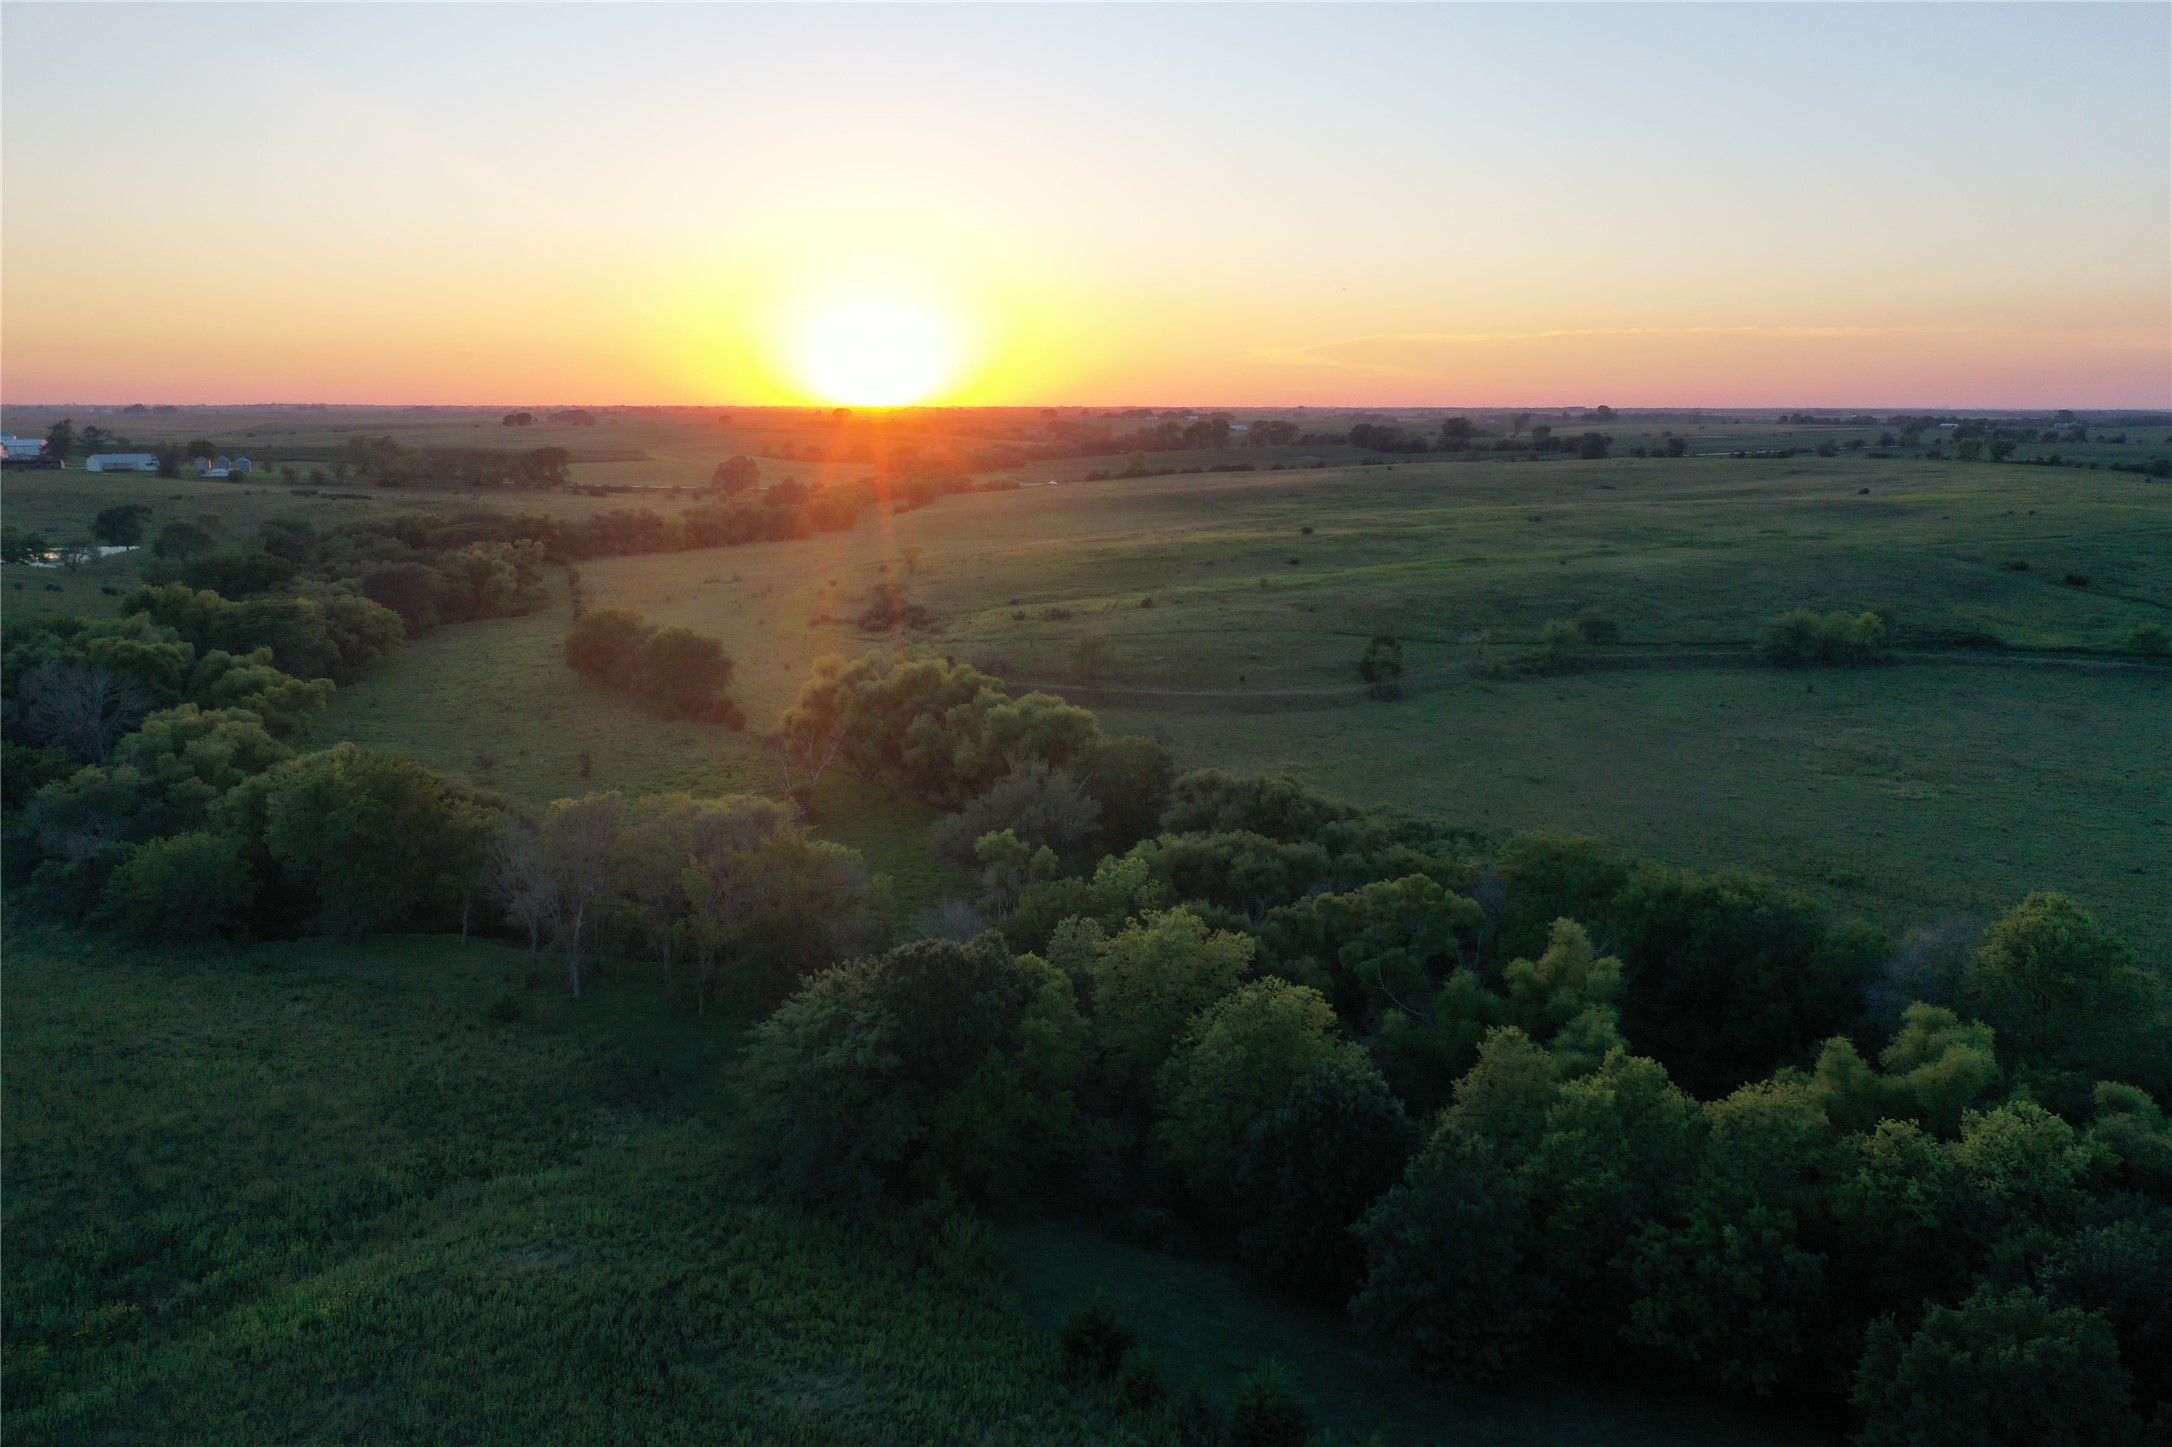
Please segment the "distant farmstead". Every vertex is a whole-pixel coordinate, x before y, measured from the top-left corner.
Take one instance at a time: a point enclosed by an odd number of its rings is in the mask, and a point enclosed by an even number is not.
[[[158,469],[158,459],[154,453],[105,453],[91,455],[86,459],[85,466],[87,472],[146,472],[155,473]]]
[[[41,438],[23,438],[10,433],[0,434],[0,448],[4,448],[4,459],[8,462],[39,462],[45,459],[46,441]]]

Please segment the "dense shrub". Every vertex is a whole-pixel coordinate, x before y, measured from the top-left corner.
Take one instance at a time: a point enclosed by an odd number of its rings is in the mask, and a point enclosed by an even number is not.
[[[632,610],[605,608],[580,612],[563,646],[566,663],[576,671],[605,686],[629,690],[667,717],[690,718],[738,726],[742,716],[723,691],[734,671],[734,662],[717,639],[679,626],[657,627]]]
[[[1236,989],[1252,958],[1253,942],[1245,936],[1212,930],[1191,911],[1181,908],[1140,916],[1100,942],[1093,965],[1093,1006],[1097,1038],[1116,1080],[1142,1090],[1201,1011]]]
[[[206,709],[247,709],[279,738],[294,739],[331,699],[335,687],[328,679],[300,679],[275,667],[269,647],[238,655],[223,649],[204,650],[142,612],[116,620],[53,618],[10,623],[0,672],[10,704],[6,727],[12,741],[37,745],[56,743],[86,762],[104,757],[121,735],[147,713],[190,702]]]
[[[834,761],[843,761],[865,780],[882,779],[918,798],[948,809],[962,808],[1019,765],[1036,761],[1066,771],[1084,763],[1104,742],[1093,713],[1037,692],[1014,699],[993,679],[966,665],[868,654],[849,662],[823,658],[780,724],[780,741],[789,767],[811,786]]]
[[[366,598],[351,584],[317,585],[279,596],[232,601],[215,592],[172,584],[138,589],[122,599],[123,612],[143,615],[204,654],[219,650],[239,657],[268,649],[272,665],[299,678],[349,681],[406,635],[398,615]]]
[[[1511,1168],[1499,1162],[1484,1142],[1471,1139],[1452,1123],[1442,1123],[1399,1185],[1385,1193],[1360,1225],[1368,1269],[1364,1286],[1350,1305],[1355,1321],[1391,1345],[1417,1372],[1482,1385],[1495,1382],[1523,1363],[1548,1315],[1550,1291],[1526,1261],[1522,1245],[1528,1222],[1525,1194]]]
[[[1372,638],[1361,658],[1358,669],[1359,678],[1366,683],[1373,697],[1383,701],[1390,701],[1401,697],[1404,668],[1403,651],[1400,641],[1390,635],[1382,634]]]
[[[1541,950],[1554,920],[1566,918],[1592,924],[1605,918],[1614,896],[1628,877],[1628,865],[1611,854],[1602,842],[1592,837],[1524,834],[1513,837],[1501,848],[1494,867],[1503,887],[1498,914],[1498,948],[1505,958]]]
[[[1249,833],[1287,844],[1315,840],[1329,824],[1356,819],[1362,812],[1355,806],[1317,792],[1286,774],[1237,775],[1216,769],[1202,769],[1185,774],[1174,782],[1161,827],[1169,833]]]
[[[1956,1447],[1985,1442],[2025,1442],[2053,1447],[2087,1447],[2136,1439],[2139,1425],[2129,1408],[2129,1389],[2114,1335],[2101,1317],[2071,1308],[2056,1307],[2028,1289],[2001,1294],[1986,1285],[1955,1308],[1932,1305],[1913,1334],[1906,1334],[1889,1318],[1872,1327],[1852,1398],[1863,1416],[1862,1447]]]
[[[2112,1077],[2159,1090],[2172,1089],[2172,1059],[2164,1045],[2172,1035],[2172,996],[2161,977],[2143,969],[2134,951],[2065,895],[2032,893],[1991,928],[1961,979],[1959,1003],[1993,1027],[2008,1050],[2066,1075],[2064,1091],[2077,1106],[2094,1078]],[[2052,1079],[2039,1077],[2041,1088],[2060,1089]]]
[[[1067,979],[1037,959],[1013,957],[997,940],[987,937],[968,945],[925,940],[825,972],[757,1029],[738,1074],[750,1137],[784,1188],[816,1198],[929,1188],[944,1180],[975,1194],[1016,1194],[1032,1189],[1044,1164],[1062,1155],[1074,1126],[1070,1090],[1083,1062],[1081,1028]]]
[[[1312,1301],[1330,1305],[1346,1302],[1363,1279],[1364,1248],[1351,1226],[1399,1179],[1420,1135],[1381,1074],[1360,1051],[1335,1051],[1323,1059],[1289,1091],[1279,1106],[1256,1117],[1245,1128],[1234,1179],[1244,1225],[1239,1240],[1244,1260],[1256,1277]]]
[[[640,614],[621,608],[587,609],[578,617],[563,646],[567,665],[591,680],[615,687],[629,686],[636,656],[652,628]]]
[[[1822,614],[1799,607],[1766,623],[1758,639],[1757,652],[1766,661],[1782,665],[1863,663],[1875,660],[1885,651],[1886,623],[1873,611],[1851,616],[1844,611]]]
[[[1176,775],[1170,751],[1150,738],[1133,736],[1108,740],[1088,754],[1079,773],[1081,790],[1099,808],[1100,845],[1105,853],[1120,853],[1158,829]]]
[[[1048,848],[1061,862],[1075,867],[1093,859],[1092,847],[1100,837],[1100,805],[1082,792],[1072,775],[1036,759],[1018,765],[958,813],[940,821],[929,831],[929,849],[939,857],[962,867],[975,860],[974,846],[983,835],[1007,830],[1030,849]]]
[[[399,614],[408,636],[422,636],[440,625],[445,586],[443,576],[435,569],[421,562],[403,561],[384,564],[366,571],[360,579],[361,590],[367,598]]]
[[[1621,1024],[1629,1039],[1664,1062],[1686,1088],[1701,1096],[1720,1094],[1779,1065],[1800,1060],[1817,1042],[1852,1023],[1865,985],[1886,951],[1880,939],[1860,929],[1833,925],[1816,905],[1752,875],[1678,872],[1645,862],[1632,871],[1612,903],[1608,920],[1625,966]]]
[[[1312,1403],[1302,1394],[1294,1374],[1282,1363],[1271,1358],[1246,1375],[1237,1386],[1223,1440],[1227,1447],[1308,1447],[1317,1426]]]
[[[148,585],[177,585],[214,592],[228,599],[238,600],[279,591],[299,577],[302,568],[290,558],[258,549],[233,552],[216,552],[184,560],[157,560],[145,566],[140,573]]]
[[[1152,876],[1146,861],[1130,855],[1120,859],[1104,856],[1090,877],[1071,876],[1034,883],[1025,888],[999,928],[1016,949],[1039,949],[1068,921],[1085,920],[1107,933],[1123,929],[1128,921],[1174,904],[1175,895],[1168,885]]]
[[[1194,1194],[1224,1212],[1234,1207],[1239,1163],[1249,1125],[1279,1108],[1296,1086],[1326,1060],[1340,1053],[1361,1056],[1359,1047],[1339,1040],[1335,1012],[1316,991],[1271,977],[1244,986],[1211,1002],[1195,1016],[1184,1039],[1172,1050],[1156,1076],[1163,1110],[1158,1136]]]
[[[479,875],[484,850],[495,825],[493,811],[402,754],[343,743],[325,751],[290,759],[249,779],[223,797],[213,811],[216,825],[255,842],[282,876],[321,908],[326,926],[357,938],[412,922],[431,908],[449,908]]]
[[[159,531],[152,544],[153,556],[160,560],[184,559],[210,551],[217,546],[217,540],[205,529],[192,521],[180,520],[164,525]]]
[[[94,917],[142,940],[180,943],[207,940],[243,929],[259,887],[249,868],[244,844],[232,835],[199,831],[153,839],[134,848],[112,873],[103,890],[101,906]]]
[[[1138,1335],[1106,1297],[1097,1293],[1076,1305],[1059,1328],[1057,1339],[1063,1374],[1068,1379],[1082,1384],[1114,1380],[1125,1360],[1138,1344]]]
[[[629,679],[631,690],[670,717],[722,720],[726,703],[722,696],[735,665],[718,640],[679,626],[655,628],[642,642],[633,659]]]

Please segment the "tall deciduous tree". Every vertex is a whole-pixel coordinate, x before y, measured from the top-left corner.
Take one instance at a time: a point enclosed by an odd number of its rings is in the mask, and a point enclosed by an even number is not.
[[[1363,1278],[1364,1249],[1352,1227],[1378,1197],[1398,1181],[1420,1135],[1376,1067],[1358,1049],[1330,1053],[1291,1089],[1278,1107],[1254,1119],[1246,1129],[1236,1173],[1237,1194],[1248,1222],[1240,1238],[1244,1259],[1258,1277],[1328,1306],[1345,1302]]]
[[[1339,1039],[1335,1011],[1318,991],[1269,976],[1235,990],[1202,1009],[1156,1076],[1164,1111],[1158,1134],[1193,1190],[1204,1201],[1222,1210],[1230,1208],[1247,1129],[1258,1119],[1276,1109],[1315,1067],[1338,1052],[1361,1058],[1361,1047]]]
[[[144,518],[151,514],[152,508],[141,504],[119,504],[102,509],[97,513],[92,526],[92,537],[100,543],[120,547],[132,547],[141,542],[144,535]]]
[[[1101,943],[1093,969],[1095,1022],[1099,1042],[1120,1085],[1143,1087],[1200,1011],[1235,989],[1251,961],[1254,943],[1246,936],[1211,929],[1190,910],[1179,908],[1144,915]]]
[[[64,749],[82,762],[97,762],[105,759],[117,741],[142,717],[145,705],[144,692],[131,681],[109,669],[53,660],[36,665],[23,675],[16,688],[17,699],[24,712],[24,730],[32,741]]]
[[[491,898],[502,908],[507,922],[522,930],[528,941],[530,969],[537,967],[544,934],[556,918],[556,880],[551,871],[540,831],[534,821],[520,815],[507,814],[491,847],[486,867],[485,885]]]
[[[281,763],[222,798],[216,812],[227,826],[259,838],[270,857],[293,879],[314,892],[331,927],[356,938],[406,923],[428,905],[454,905],[479,850],[483,821],[471,804],[432,772],[404,754],[359,748],[351,742]]]
[[[623,813],[623,799],[617,792],[554,801],[541,823],[542,850],[551,881],[552,931],[565,956],[569,991],[576,1000],[583,995],[588,944],[594,929],[594,911],[609,879],[614,839]]]

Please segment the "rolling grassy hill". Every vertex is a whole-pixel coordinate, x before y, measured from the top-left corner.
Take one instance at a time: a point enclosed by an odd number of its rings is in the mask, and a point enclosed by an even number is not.
[[[972,660],[1022,685],[1050,686],[1097,709],[1111,728],[1163,736],[1186,767],[1289,768],[1328,790],[1493,828],[1589,831],[1680,864],[1757,868],[1896,928],[1956,913],[1992,916],[2035,887],[2072,891],[2149,952],[2172,950],[2172,920],[2156,882],[2172,870],[2172,770],[2164,747],[2172,672],[2117,651],[2134,626],[2172,619],[2172,537],[2163,484],[2119,474],[1871,461],[1623,462],[1438,463],[1321,471],[1156,478],[971,495],[802,542],[594,561],[581,567],[589,599],[720,634],[739,662],[734,691],[758,731],[790,702],[814,657],[904,645]],[[774,768],[749,737],[653,719],[571,675],[558,658],[563,605],[531,618],[461,626],[414,645],[337,701],[318,735],[413,749],[431,765],[474,776],[479,751],[499,761],[488,779],[533,802],[595,787],[773,788]],[[1762,620],[1793,606],[1892,609],[1899,661],[1864,669],[1774,670],[1746,654]],[[1589,647],[1567,674],[1483,678],[1472,664],[1529,651],[1547,620],[1593,611],[1620,624],[1621,642]],[[874,636],[850,621],[886,577],[937,614],[932,632]],[[1370,701],[1353,674],[1367,638],[1384,629],[1405,639],[1408,698]],[[1067,654],[1086,634],[1105,636],[1120,662],[1090,684],[1074,676]],[[858,797],[823,817],[848,840],[869,799]],[[1972,633],[2018,645],[1999,651],[1935,646]],[[884,865],[911,872],[909,848]]]

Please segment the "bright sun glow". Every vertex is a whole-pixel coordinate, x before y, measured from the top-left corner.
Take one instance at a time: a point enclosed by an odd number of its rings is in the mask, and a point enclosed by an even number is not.
[[[859,299],[832,303],[813,312],[796,329],[797,370],[804,385],[825,399],[857,406],[893,406],[925,401],[955,378],[959,350],[954,329],[929,308],[899,300]]]

